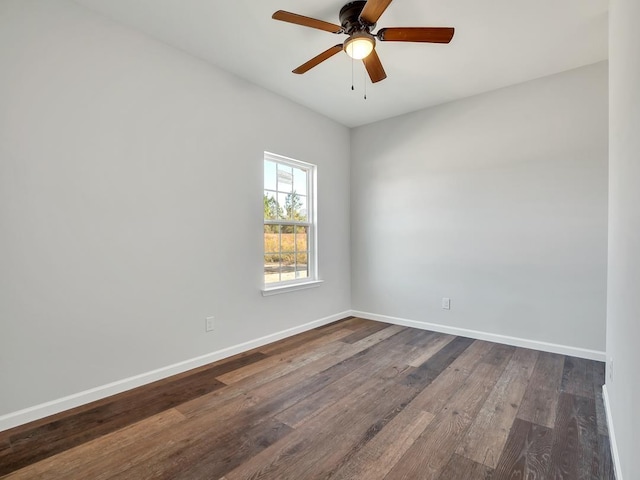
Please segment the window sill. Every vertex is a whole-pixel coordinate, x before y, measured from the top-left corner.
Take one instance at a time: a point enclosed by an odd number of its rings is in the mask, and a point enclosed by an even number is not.
[[[293,291],[302,290],[316,287],[320,286],[324,282],[321,280],[308,281],[310,282],[299,283],[268,288],[264,288],[262,291],[262,296],[270,296],[279,294],[286,293]]]

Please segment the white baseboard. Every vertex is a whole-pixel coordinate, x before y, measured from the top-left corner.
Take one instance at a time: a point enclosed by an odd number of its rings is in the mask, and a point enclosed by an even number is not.
[[[80,392],[18,411],[0,416],[0,431],[2,431],[67,410],[159,380],[235,355],[261,346],[344,318],[352,315],[349,310],[310,322],[236,345],[154,370]]]
[[[603,385],[603,397],[608,429],[612,457],[613,461],[616,480],[623,480],[618,449],[614,429],[614,425],[610,408],[608,393],[606,385]]]
[[[352,310],[350,314],[357,317],[404,326],[466,337],[481,340],[544,351],[599,361],[606,361],[606,356],[605,352],[527,339],[449,326],[377,314],[366,312]]]

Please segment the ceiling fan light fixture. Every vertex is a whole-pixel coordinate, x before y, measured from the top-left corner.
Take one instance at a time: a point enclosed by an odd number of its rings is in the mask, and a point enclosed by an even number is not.
[[[372,84],[388,78],[375,48],[377,41],[392,42],[449,43],[454,36],[454,27],[394,27],[378,29],[375,35],[371,33],[377,26],[378,20],[393,0],[347,0],[348,2],[340,9],[339,16],[340,24],[335,24],[321,20],[281,10],[276,11],[271,18],[276,20],[338,34],[344,34],[348,36],[345,42],[338,43],[312,58],[292,71],[295,74],[302,74],[317,66],[337,54],[342,50],[353,59],[362,60]]]
[[[352,34],[344,43],[344,51],[352,58],[358,60],[366,58],[373,50],[375,44],[375,40],[373,36],[367,32],[362,31]]]

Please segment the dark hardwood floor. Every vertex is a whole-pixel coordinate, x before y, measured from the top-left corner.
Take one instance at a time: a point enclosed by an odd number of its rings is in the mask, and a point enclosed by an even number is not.
[[[601,392],[604,376],[603,363],[358,319],[350,318],[146,386],[4,432],[0,432],[0,477],[15,479],[293,479],[437,479],[441,480],[506,479],[614,479]]]

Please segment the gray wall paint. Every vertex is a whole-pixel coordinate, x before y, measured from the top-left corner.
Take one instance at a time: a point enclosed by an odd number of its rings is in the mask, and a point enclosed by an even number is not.
[[[605,350],[607,179],[607,63],[601,63],[366,126],[352,130],[352,305],[355,310],[601,351]],[[441,310],[441,297],[452,298],[452,310]]]
[[[349,130],[334,122],[68,2],[57,0],[3,0],[0,4],[0,308],[0,358],[0,415],[165,366],[350,309],[349,209]],[[262,270],[262,153],[266,150],[318,164],[319,206],[319,270],[324,283],[318,288],[265,298],[261,296]],[[215,314],[218,326],[213,334],[204,334],[204,316]]]
[[[613,361],[613,369],[608,368],[606,383],[610,406],[624,480],[640,479],[640,415],[637,410],[640,399],[640,350],[638,343],[640,335],[640,89],[640,31],[635,23],[640,17],[640,3],[636,0],[612,0],[610,7],[610,93],[609,248],[607,328],[607,352],[609,359]]]

